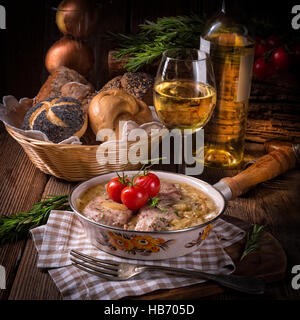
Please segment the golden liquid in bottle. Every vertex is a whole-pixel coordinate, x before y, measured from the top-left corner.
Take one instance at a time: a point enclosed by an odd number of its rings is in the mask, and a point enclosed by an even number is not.
[[[214,88],[208,85],[190,80],[175,80],[171,81],[165,81],[155,84],[154,89],[154,104],[157,113],[161,121],[165,124],[167,128],[190,129],[196,131],[202,128],[210,118],[216,103],[216,92]]]
[[[210,53],[213,64],[216,79],[217,95],[217,101],[214,113],[210,121],[204,129],[205,137],[205,165],[207,166],[232,168],[238,166],[243,159],[244,151],[244,144],[246,127],[248,103],[250,89],[252,70],[254,45],[253,42],[244,44],[243,37],[233,34],[214,34],[212,38],[207,38],[210,42]]]

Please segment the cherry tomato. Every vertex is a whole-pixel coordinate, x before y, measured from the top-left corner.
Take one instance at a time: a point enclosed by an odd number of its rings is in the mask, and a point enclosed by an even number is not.
[[[149,198],[147,191],[143,188],[137,185],[131,185],[133,186],[128,186],[123,189],[121,193],[121,198],[122,202],[128,209],[133,210],[137,210],[144,206],[147,202]]]
[[[268,52],[268,48],[267,48],[266,44],[265,44],[262,42],[258,43],[256,43],[255,46],[255,57],[261,57]]]
[[[152,198],[156,196],[159,193],[160,189],[160,181],[158,177],[153,173],[150,172],[146,174],[139,176],[134,179],[134,183],[143,188],[147,191],[148,195]]]
[[[282,45],[282,42],[274,35],[272,35],[268,37],[266,41],[266,46],[267,44],[268,49],[272,49],[277,48]]]
[[[274,65],[270,62],[266,61],[265,58],[261,57],[257,59],[254,64],[254,68],[253,70],[255,75],[260,78],[265,78],[272,75],[275,71],[275,69]]]
[[[121,193],[124,188],[128,186],[128,184],[129,180],[127,179],[123,181],[122,182],[122,178],[118,177],[116,177],[111,180],[110,181],[107,186],[107,192],[110,199],[119,203],[122,203],[121,198]]]
[[[288,54],[283,47],[280,47],[273,51],[271,59],[275,67],[280,70],[286,70],[289,68],[290,62],[290,58]]]

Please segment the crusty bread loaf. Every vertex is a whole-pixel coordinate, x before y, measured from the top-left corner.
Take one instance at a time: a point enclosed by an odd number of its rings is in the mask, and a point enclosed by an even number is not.
[[[121,136],[120,121],[125,121],[132,120],[141,126],[141,124],[153,121],[153,119],[151,111],[145,103],[122,90],[118,89],[108,90],[98,93],[93,99],[90,104],[88,112],[89,116],[89,123],[95,135],[97,135],[98,131],[102,129],[113,129],[118,140]]]
[[[122,87],[126,92],[143,101],[149,106],[149,105],[153,105],[153,89],[154,79],[151,75],[144,73],[139,72],[135,73],[129,72],[124,74],[121,80],[121,83]]]
[[[97,93],[91,86],[87,85],[77,82],[69,82],[65,84],[64,84],[61,89],[61,96],[70,97],[80,101],[83,109],[87,113],[89,104],[92,99]]]
[[[145,73],[139,72],[134,73],[132,72],[128,72],[121,76],[118,76],[109,81],[100,91],[115,89],[121,89],[146,103],[148,106],[153,104],[153,90],[154,78],[150,75]]]
[[[78,136],[79,138],[85,133],[87,126],[87,115],[83,110],[79,101],[69,97],[55,97],[53,98],[49,98],[41,101],[30,109],[25,116],[22,128],[25,130],[37,130],[45,133],[49,140],[55,143],[60,142],[72,136]]]
[[[76,71],[63,66],[60,66],[55,72],[49,76],[47,80],[41,88],[34,101],[34,103],[38,103],[42,100],[49,98],[61,96],[61,89],[63,85],[69,82],[78,82],[88,86],[91,88],[91,91],[95,91],[94,90],[93,86],[81,75]]]
[[[120,76],[118,76],[112,79],[104,85],[100,91],[104,91],[114,89],[122,89],[121,81],[122,77],[122,75]]]

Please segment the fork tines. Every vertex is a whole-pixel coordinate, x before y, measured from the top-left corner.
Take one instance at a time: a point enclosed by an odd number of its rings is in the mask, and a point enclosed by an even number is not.
[[[116,279],[120,280],[118,277],[119,273],[118,272],[118,268],[119,264],[111,260],[104,260],[89,256],[75,250],[71,250],[70,252],[72,264],[82,270],[109,280],[116,280]]]

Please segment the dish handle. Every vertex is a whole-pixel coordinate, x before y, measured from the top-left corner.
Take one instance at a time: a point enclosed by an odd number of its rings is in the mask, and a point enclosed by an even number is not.
[[[230,200],[234,199],[240,195],[245,193],[250,188],[260,183],[271,179],[285,172],[290,169],[294,168],[296,164],[296,158],[294,150],[291,146],[286,145],[282,145],[269,153],[263,156],[258,159],[250,166],[233,177],[227,177],[222,179],[217,183],[213,186],[217,189],[222,193],[226,200]]]

